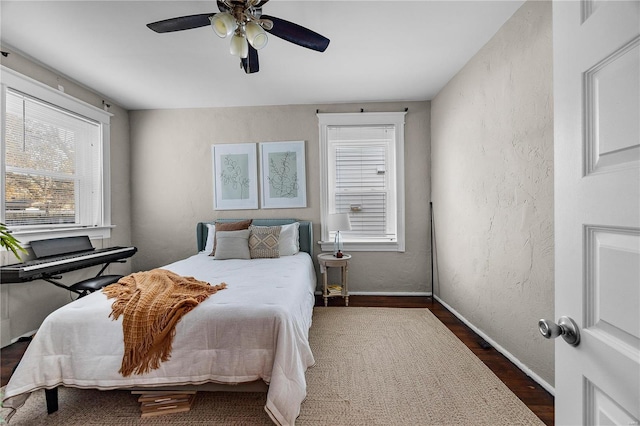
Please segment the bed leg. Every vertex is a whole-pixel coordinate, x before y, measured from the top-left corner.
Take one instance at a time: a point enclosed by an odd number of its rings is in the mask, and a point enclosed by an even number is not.
[[[58,387],[51,389],[45,389],[45,393],[47,409],[47,414],[52,414],[58,410]]]

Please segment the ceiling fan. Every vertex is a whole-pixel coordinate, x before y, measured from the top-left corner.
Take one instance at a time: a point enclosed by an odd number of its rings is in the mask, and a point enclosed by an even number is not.
[[[192,29],[211,25],[215,33],[223,38],[231,35],[230,53],[241,58],[241,66],[247,74],[259,72],[258,51],[266,45],[268,40],[266,32],[297,45],[321,52],[325,51],[329,44],[329,39],[311,30],[291,22],[275,17],[262,14],[262,7],[270,0],[217,0],[219,12],[192,15],[172,18],[147,24],[150,29],[158,33],[164,33]]]

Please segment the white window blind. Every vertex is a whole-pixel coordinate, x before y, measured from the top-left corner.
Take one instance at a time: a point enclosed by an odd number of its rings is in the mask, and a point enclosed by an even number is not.
[[[330,165],[329,176],[335,176],[333,204],[330,208],[335,213],[349,213],[352,231],[343,231],[344,239],[386,239],[393,242],[396,238],[395,215],[395,199],[393,191],[393,173],[388,174],[390,149],[394,146],[395,131],[392,126],[369,126],[365,127],[345,126],[329,126],[328,131]],[[330,238],[334,234],[330,230]]]
[[[102,131],[100,123],[8,88],[5,97],[5,203],[4,222],[10,226],[70,226],[98,226],[102,224]]]
[[[322,225],[321,242],[323,250],[331,250],[335,232],[327,227],[329,215],[339,213],[348,213],[352,230],[341,232],[345,250],[360,251],[404,251],[404,113],[349,113],[319,114],[320,140]]]

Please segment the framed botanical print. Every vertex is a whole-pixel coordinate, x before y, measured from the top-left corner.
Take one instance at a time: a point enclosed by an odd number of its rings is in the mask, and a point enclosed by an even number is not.
[[[261,208],[301,208],[307,206],[306,197],[305,141],[295,141],[293,142],[276,142],[260,143],[261,169]]]
[[[247,143],[245,144],[220,144],[212,145],[214,196],[214,210],[253,209],[258,209],[257,161],[256,148],[256,143]]]

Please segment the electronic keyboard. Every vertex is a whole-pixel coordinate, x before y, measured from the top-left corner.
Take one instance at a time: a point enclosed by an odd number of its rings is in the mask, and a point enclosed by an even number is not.
[[[131,257],[137,252],[137,248],[132,246],[128,247],[114,247],[98,249],[93,249],[87,236],[69,237],[35,241],[30,242],[36,258],[25,262],[0,267],[0,283],[16,283],[48,278],[59,274],[100,264],[105,264],[102,270],[110,263]]]

